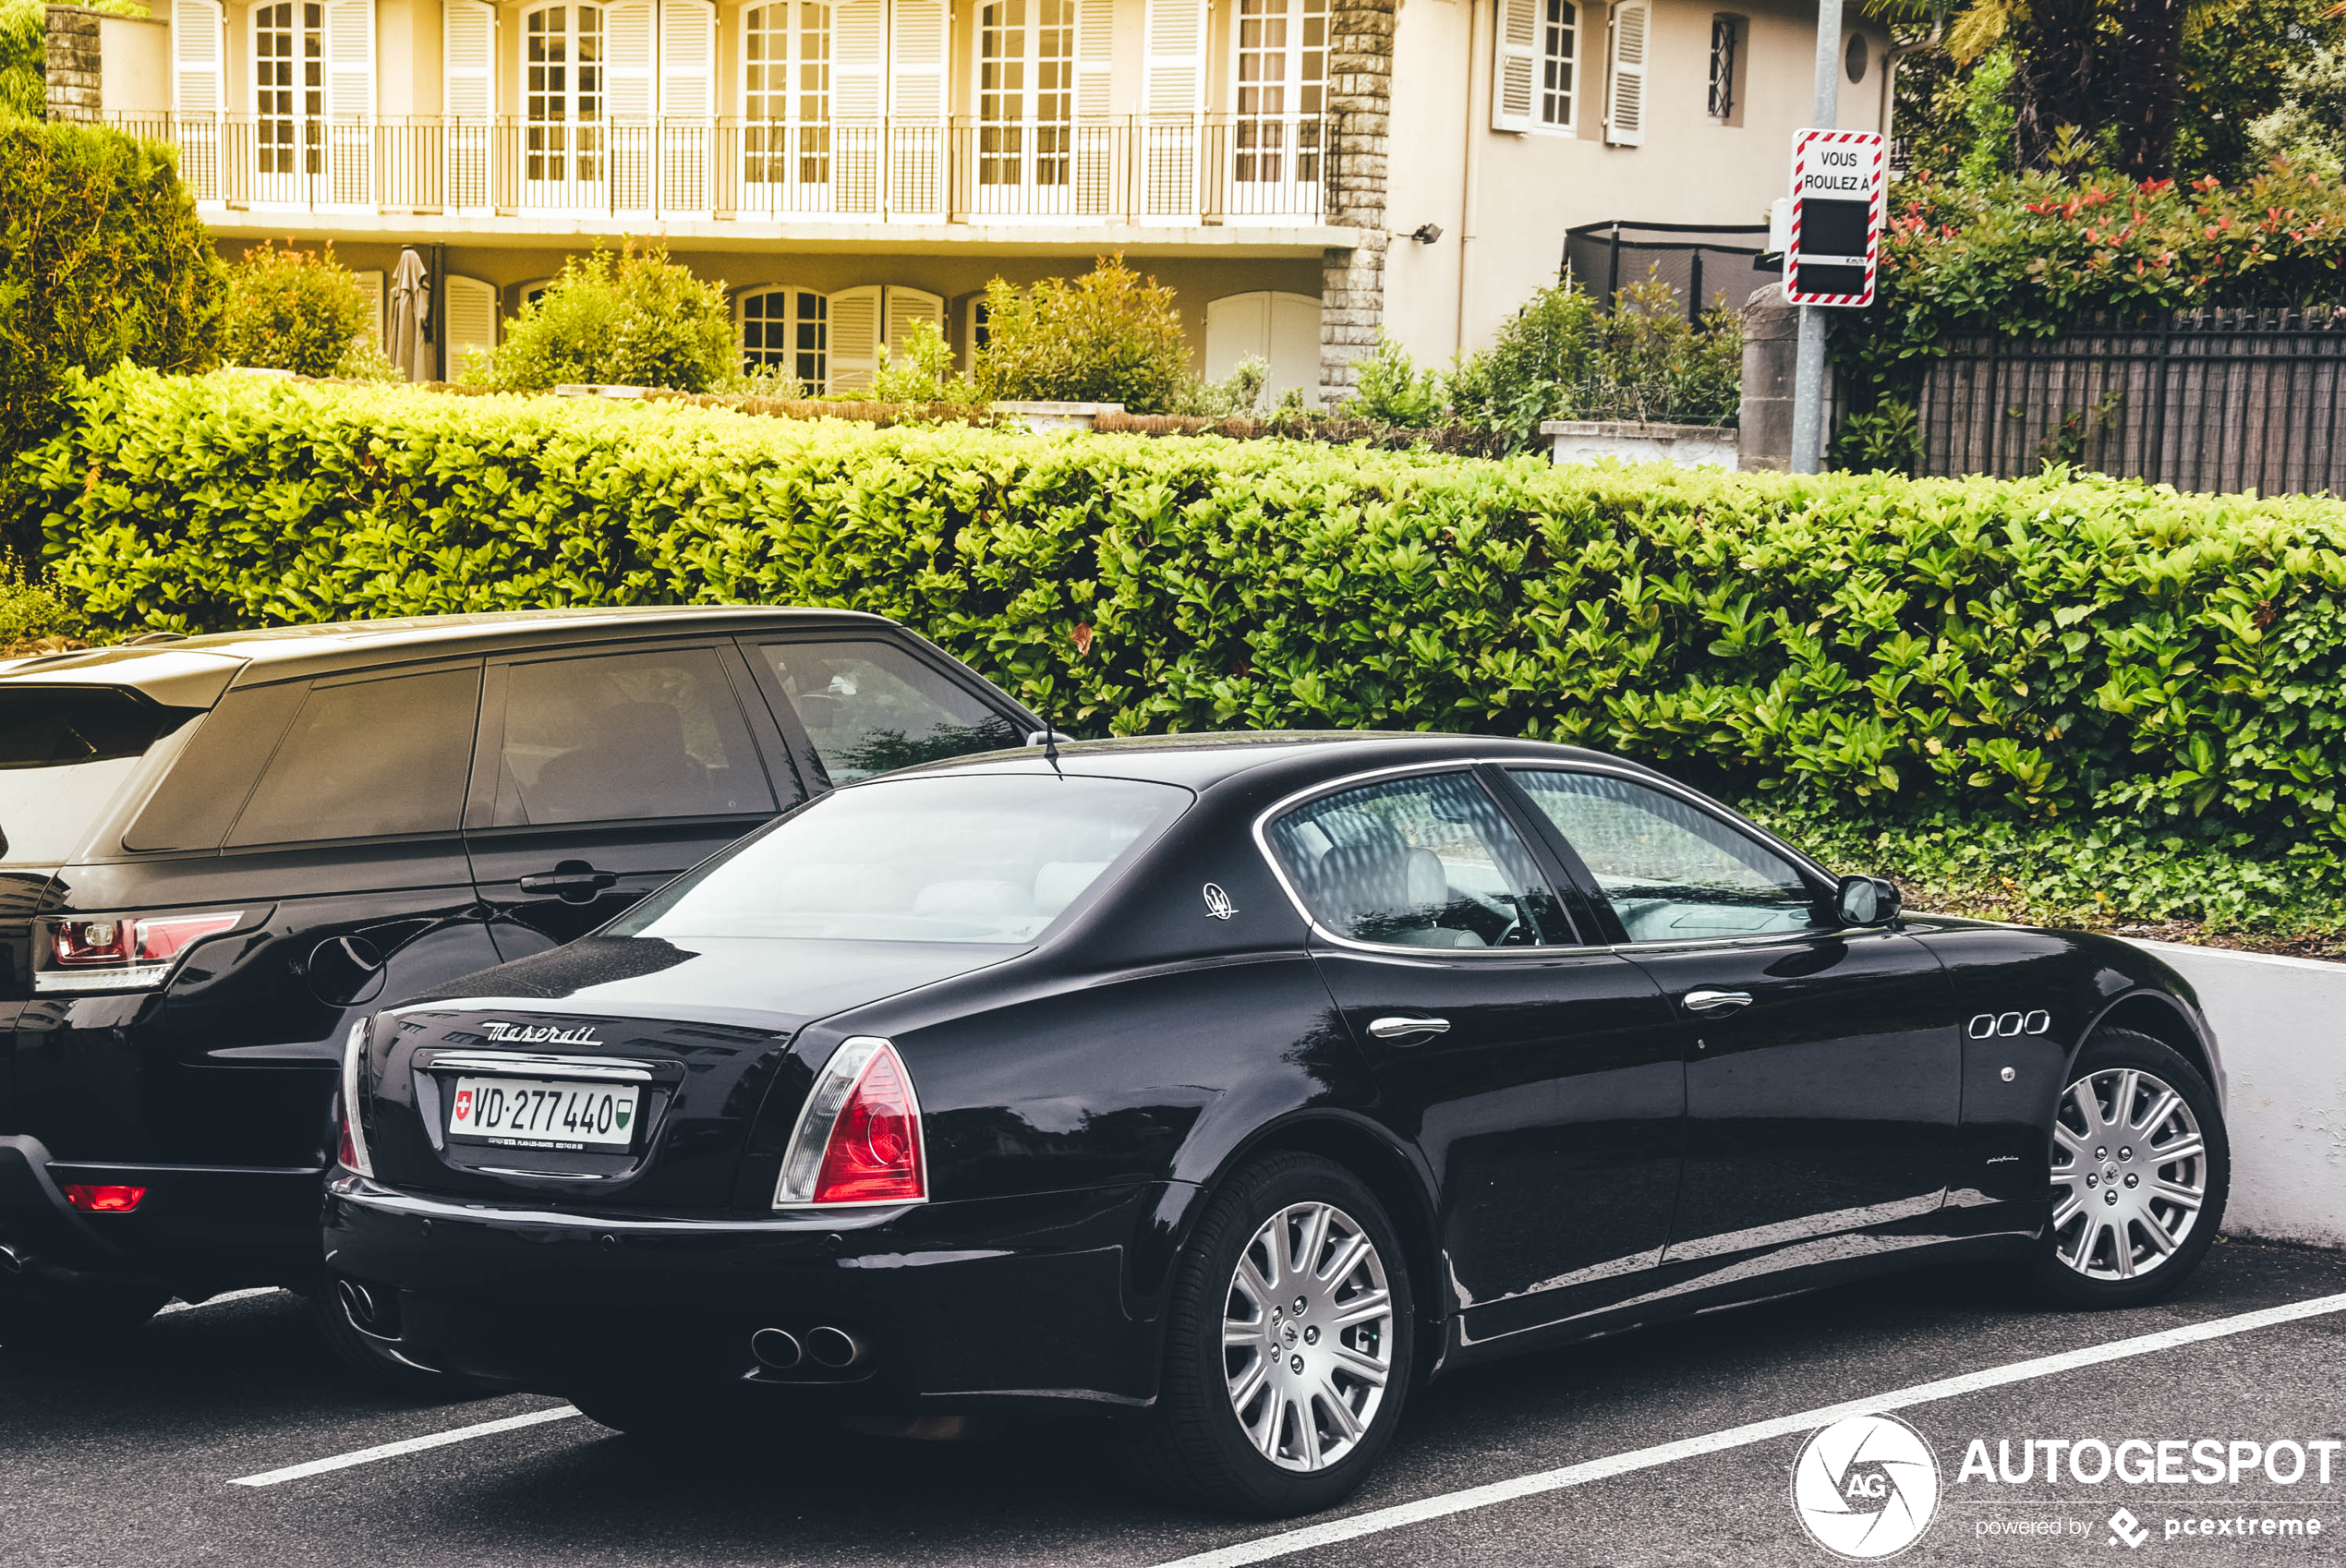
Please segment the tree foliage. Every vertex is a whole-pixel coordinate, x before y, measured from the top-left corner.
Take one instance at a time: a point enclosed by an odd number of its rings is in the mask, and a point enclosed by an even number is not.
[[[244,367],[284,369],[317,378],[342,374],[352,360],[354,348],[368,336],[374,308],[355,274],[336,261],[330,243],[319,253],[264,244],[249,248],[229,270],[222,349],[227,361]]]

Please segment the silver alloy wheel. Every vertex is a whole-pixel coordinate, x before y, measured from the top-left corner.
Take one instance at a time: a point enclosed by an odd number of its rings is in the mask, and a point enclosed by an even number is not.
[[[1319,1471],[1343,1459],[1372,1426],[1391,1374],[1394,1336],[1393,1309],[1385,1266],[1373,1242],[1355,1220],[1333,1205],[1309,1201],[1286,1207],[1264,1223],[1240,1255],[1227,1297],[1223,1330],[1224,1366],[1232,1409],[1249,1440],[1264,1456],[1289,1471]]]
[[[2208,1179],[2207,1144],[2194,1114],[2180,1093],[2154,1074],[2134,1067],[2114,1067],[2093,1071],[2071,1085],[2062,1098],[2053,1131],[2052,1169],[2054,1205],[2051,1220],[2056,1255],[2066,1267],[2091,1280],[2114,1281],[2136,1278],[2163,1265],[2190,1234],[2206,1202]]]

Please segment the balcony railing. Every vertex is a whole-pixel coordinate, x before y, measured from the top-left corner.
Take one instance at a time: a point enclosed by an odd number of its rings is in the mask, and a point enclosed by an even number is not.
[[[433,118],[315,119],[182,115],[117,121],[125,129],[177,145],[182,175],[199,202],[260,211],[784,221],[922,222],[1052,220],[1168,223],[1318,220],[1333,147],[1323,116],[1133,116],[1067,122],[840,120],[814,123],[700,120],[550,122]]]

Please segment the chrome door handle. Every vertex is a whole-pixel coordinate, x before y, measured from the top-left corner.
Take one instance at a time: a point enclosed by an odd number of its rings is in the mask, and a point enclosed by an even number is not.
[[[1438,1018],[1385,1017],[1374,1019],[1368,1026],[1369,1034],[1378,1040],[1394,1040],[1420,1034],[1439,1034],[1446,1032],[1450,1027],[1448,1019]]]
[[[1687,993],[1682,999],[1682,1005],[1689,1011],[1706,1013],[1741,1008],[1750,1004],[1752,997],[1750,993],[1699,989]]]

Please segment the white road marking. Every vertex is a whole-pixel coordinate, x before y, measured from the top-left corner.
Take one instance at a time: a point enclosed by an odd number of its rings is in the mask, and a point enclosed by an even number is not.
[[[229,1484],[259,1488],[277,1484],[578,1416],[580,1412],[572,1405],[564,1405],[388,1443],[234,1479]]]
[[[1529,1497],[1812,1430],[1852,1415],[1881,1413],[2346,1310],[2346,1294],[2338,1294],[2206,1321],[1960,1375],[1699,1436],[1334,1520],[1176,1560],[1158,1568],[1237,1568]]]
[[[221,1293],[200,1302],[173,1301],[158,1310],[157,1316],[167,1315],[260,1297],[278,1294],[278,1287],[259,1287]]]

